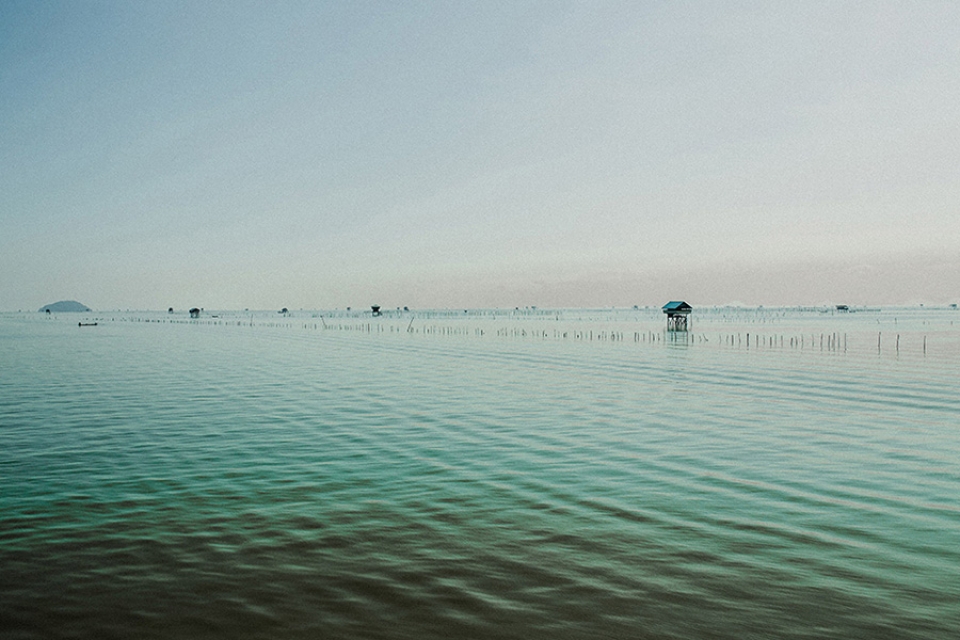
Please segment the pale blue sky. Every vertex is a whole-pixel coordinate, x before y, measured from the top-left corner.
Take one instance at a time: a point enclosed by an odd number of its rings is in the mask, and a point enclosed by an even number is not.
[[[59,299],[76,299],[94,308],[325,308],[379,304],[392,307],[628,306],[684,298],[696,304],[941,303],[960,299],[960,4],[953,2],[388,2],[3,2],[0,6],[0,310],[32,310]]]

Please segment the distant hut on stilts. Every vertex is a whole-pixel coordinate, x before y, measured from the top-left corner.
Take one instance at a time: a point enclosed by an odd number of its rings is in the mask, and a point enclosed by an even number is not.
[[[672,332],[688,332],[692,324],[689,317],[692,311],[692,306],[683,301],[671,301],[662,307],[663,312],[667,317],[667,331]]]

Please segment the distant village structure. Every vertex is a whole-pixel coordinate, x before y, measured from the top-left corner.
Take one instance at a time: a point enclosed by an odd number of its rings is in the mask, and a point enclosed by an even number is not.
[[[200,309],[194,307],[189,310],[189,314],[190,318],[199,318],[200,313]]]
[[[667,317],[667,332],[688,332],[692,324],[689,318],[693,307],[684,301],[671,301],[662,307],[663,312]]]

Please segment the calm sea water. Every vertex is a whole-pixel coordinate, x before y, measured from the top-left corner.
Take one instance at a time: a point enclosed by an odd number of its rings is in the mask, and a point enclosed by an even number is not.
[[[698,313],[691,335],[670,339],[656,310],[456,312],[366,318],[354,313],[228,314],[193,322],[168,314],[0,315],[0,635],[6,638],[956,638],[960,624],[960,358],[960,314],[950,310],[870,310],[848,315],[812,311],[727,309]]]

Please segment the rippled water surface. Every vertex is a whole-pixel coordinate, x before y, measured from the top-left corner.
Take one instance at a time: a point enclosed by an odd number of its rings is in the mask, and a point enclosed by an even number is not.
[[[715,312],[679,341],[663,334],[656,313],[545,312],[533,318],[489,315],[362,318],[236,316],[174,322],[164,314],[102,314],[96,327],[78,327],[76,316],[0,315],[0,634],[5,638],[63,637],[84,638],[955,638],[960,625],[960,370],[955,310],[890,314],[886,311],[847,317],[800,312]]]

